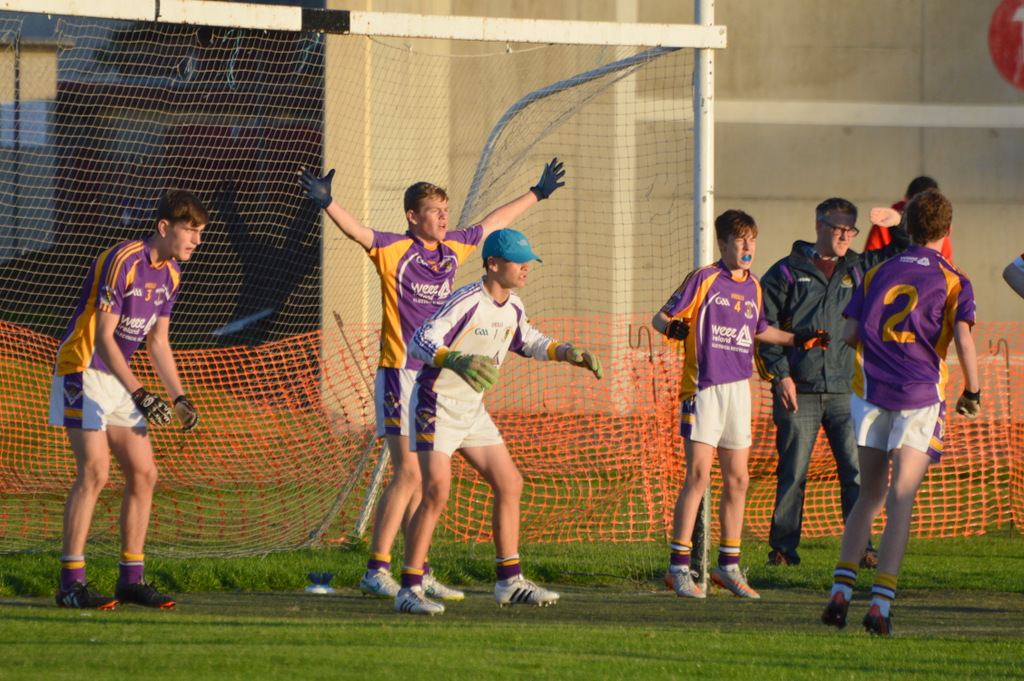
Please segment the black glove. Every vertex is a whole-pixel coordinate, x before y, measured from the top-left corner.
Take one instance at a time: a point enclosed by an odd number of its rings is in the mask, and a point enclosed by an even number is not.
[[[981,391],[971,392],[965,389],[962,394],[957,403],[956,408],[957,413],[963,415],[967,418],[972,419],[976,418],[980,412],[980,399]]]
[[[182,431],[187,432],[193,429],[198,422],[199,418],[196,410],[186,395],[179,395],[173,402],[174,411],[182,425]]]
[[[798,330],[794,332],[794,346],[806,349],[810,349],[816,347],[827,349],[831,340],[829,332],[824,330],[818,329],[816,330],[806,329],[804,330]]]
[[[683,321],[679,319],[672,319],[667,323],[664,333],[667,337],[675,340],[682,341],[688,337],[690,330],[689,326]]]
[[[331,195],[331,184],[335,171],[334,169],[328,172],[323,178],[319,178],[313,173],[304,167],[300,173],[300,184],[306,192],[307,197],[314,201],[321,209],[325,209],[332,203],[333,199]]]
[[[546,199],[558,188],[564,186],[565,183],[559,181],[564,176],[563,163],[558,161],[557,157],[545,166],[537,186],[531,187],[531,191],[537,196],[538,200]]]
[[[139,410],[143,415],[146,421],[154,425],[165,425],[170,422],[173,414],[171,407],[163,400],[158,396],[147,391],[143,388],[139,388],[131,394],[132,399]]]

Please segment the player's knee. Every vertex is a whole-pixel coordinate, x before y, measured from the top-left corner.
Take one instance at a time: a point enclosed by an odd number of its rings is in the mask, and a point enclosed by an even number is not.
[[[109,480],[109,466],[101,464],[88,464],[78,468],[76,479],[76,486],[89,493],[96,492],[103,489]]]
[[[135,490],[152,490],[156,485],[158,478],[158,472],[156,466],[145,466],[136,468],[125,472],[126,478],[126,484]]]
[[[692,466],[687,468],[684,481],[684,488],[697,489],[702,491],[707,487],[710,482],[710,469],[697,466]]]
[[[749,474],[744,472],[740,473],[723,474],[723,489],[735,494],[745,494],[749,487]]]
[[[443,507],[447,502],[450,492],[450,481],[442,480],[428,480],[423,487],[421,505],[433,510]]]
[[[504,475],[496,482],[494,491],[496,495],[500,496],[505,499],[513,499],[518,500],[521,496],[524,484],[523,478],[518,469],[514,469]]]

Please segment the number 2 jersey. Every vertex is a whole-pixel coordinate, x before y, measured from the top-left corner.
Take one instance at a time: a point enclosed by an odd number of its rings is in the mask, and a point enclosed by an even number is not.
[[[479,281],[459,289],[413,336],[410,346],[410,354],[425,363],[417,376],[417,382],[423,387],[439,395],[465,401],[479,401],[483,397],[454,371],[434,366],[434,358],[443,347],[467,355],[480,355],[490,358],[499,368],[510,351],[520,355],[543,361],[553,359],[558,343],[534,328],[530,325],[521,300],[514,291],[504,303],[497,303]]]
[[[169,317],[179,291],[181,274],[179,263],[172,259],[155,266],[151,261],[149,243],[143,239],[122,242],[100,254],[91,267],[82,288],[81,297],[57,352],[55,375],[62,376],[93,368],[110,373],[108,369],[96,352],[95,336],[98,312],[102,311],[119,315],[120,319],[114,333],[114,339],[125,360],[129,361],[159,317]]]
[[[888,410],[918,409],[943,402],[948,373],[945,358],[957,322],[964,321],[974,326],[976,311],[973,289],[969,279],[937,251],[919,246],[911,246],[908,250],[870,270],[843,312],[845,316],[858,320],[859,341],[856,350],[857,363],[853,380],[853,392],[869,403]]]
[[[690,332],[685,342],[685,358],[679,398],[686,400],[701,390],[714,385],[721,385],[749,379],[753,371],[754,336],[764,331],[768,325],[764,315],[761,286],[757,277],[748,271],[742,280],[734,279],[729,270],[720,262],[692,271],[661,309],[670,319],[678,317],[690,325]]]

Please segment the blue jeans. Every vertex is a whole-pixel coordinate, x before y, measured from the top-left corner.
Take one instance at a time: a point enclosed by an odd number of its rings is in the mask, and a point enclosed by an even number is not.
[[[845,521],[859,494],[859,473],[858,452],[850,408],[850,395],[829,393],[797,393],[798,410],[795,414],[786,410],[777,394],[773,398],[773,419],[776,426],[776,442],[778,453],[776,500],[770,528],[769,543],[772,548],[785,556],[790,563],[799,563],[799,557],[796,550],[800,541],[807,473],[819,428],[824,427],[836,464],[840,487],[842,515]]]

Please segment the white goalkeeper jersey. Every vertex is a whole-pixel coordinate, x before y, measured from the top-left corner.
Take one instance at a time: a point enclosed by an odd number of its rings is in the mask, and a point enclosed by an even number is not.
[[[424,362],[416,381],[423,387],[445,397],[466,401],[481,400],[483,395],[475,391],[454,371],[436,366],[448,351],[458,351],[464,354],[480,355],[491,358],[500,368],[509,352],[543,361],[553,359],[558,343],[531,326],[527,318],[522,301],[514,291],[504,304],[497,303],[485,289],[481,281],[459,289],[445,302],[443,306],[414,333],[409,345],[410,354]]]

